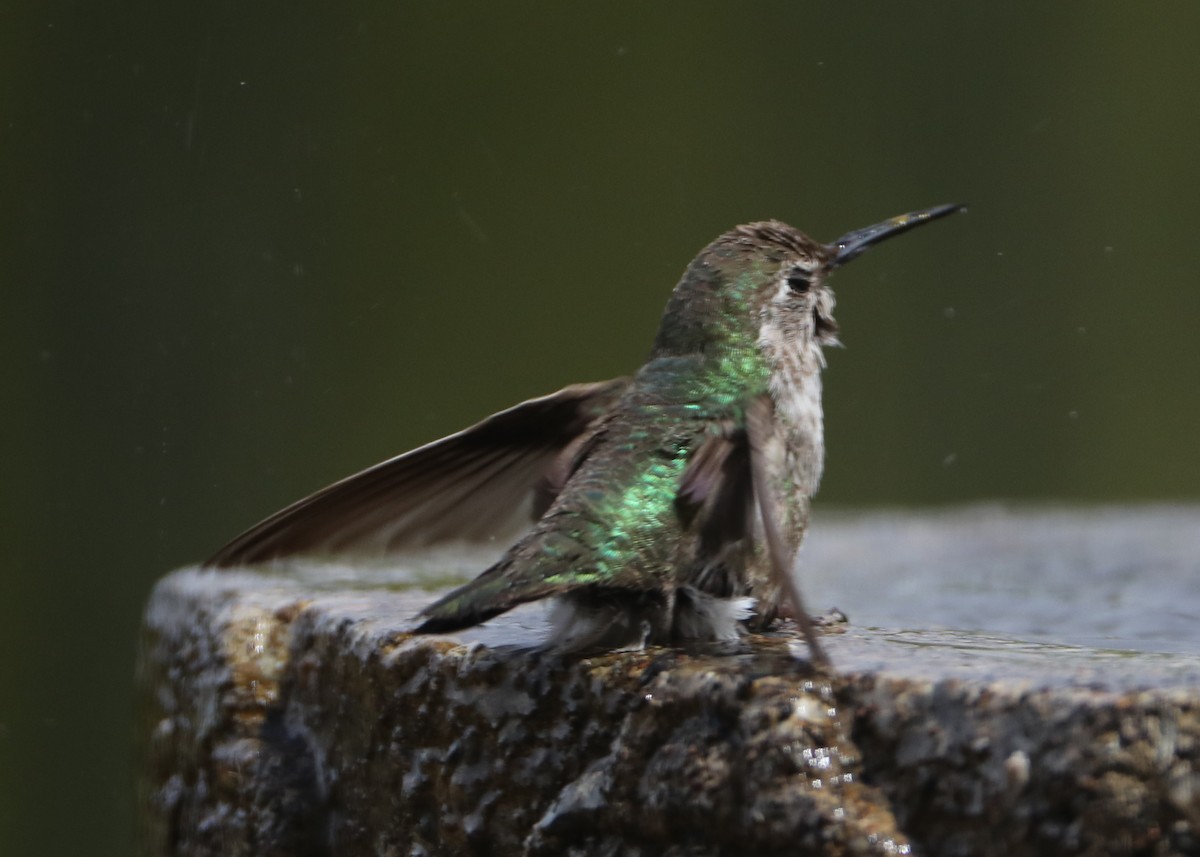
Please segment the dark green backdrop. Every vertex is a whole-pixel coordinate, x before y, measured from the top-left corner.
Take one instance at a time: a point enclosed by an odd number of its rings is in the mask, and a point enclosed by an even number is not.
[[[1200,320],[1200,68],[1195,45],[1200,5],[1120,3],[455,3],[21,2],[0,12],[0,217],[4,570],[0,579],[0,854],[127,854],[131,843],[131,687],[138,614],[152,581],[170,568],[199,559],[245,525],[321,484],[532,394],[629,371],[643,357],[670,287],[695,250],[736,222],[778,216],[824,239],[913,207],[964,200],[971,212],[880,248],[837,276],[846,351],[832,353],[826,378],[829,448],[824,506],[949,503],[978,500],[1117,502],[1200,498],[1197,324]]]

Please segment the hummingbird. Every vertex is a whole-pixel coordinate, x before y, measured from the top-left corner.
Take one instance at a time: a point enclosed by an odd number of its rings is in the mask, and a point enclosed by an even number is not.
[[[547,647],[568,652],[590,652],[659,644],[737,640],[744,629],[769,628],[785,606],[806,637],[814,665],[829,664],[792,574],[824,463],[822,392],[823,348],[839,344],[829,274],[883,240],[961,210],[960,205],[942,205],[901,215],[822,244],[779,220],[743,224],[719,236],[689,264],[668,300],[647,362],[630,377],[579,384],[515,405],[468,428],[353,474],[276,513],[228,543],[205,563],[213,568],[250,565],[297,555],[392,554],[454,541],[515,540],[501,558],[475,578],[422,609],[414,633],[443,633],[476,625],[524,603],[554,596]]]

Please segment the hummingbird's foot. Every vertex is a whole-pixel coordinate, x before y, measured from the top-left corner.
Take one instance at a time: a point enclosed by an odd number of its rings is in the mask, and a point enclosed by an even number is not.
[[[825,613],[816,615],[810,615],[810,621],[814,626],[826,628],[850,623],[848,616],[838,608],[834,607]],[[769,622],[752,627],[756,631],[769,629],[775,625],[775,620],[795,623],[795,613],[788,604],[782,604]]]
[[[838,608],[834,607],[827,613],[812,617],[812,624],[818,627],[827,628],[835,626],[848,624],[849,620],[848,616]]]

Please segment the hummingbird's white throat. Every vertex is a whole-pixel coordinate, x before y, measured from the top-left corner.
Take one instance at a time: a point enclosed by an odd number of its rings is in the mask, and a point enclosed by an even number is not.
[[[763,307],[757,343],[765,358],[770,372],[769,390],[775,405],[777,424],[776,441],[768,453],[782,469],[775,472],[788,474],[794,485],[809,496],[816,492],[822,472],[824,455],[822,389],[821,372],[825,365],[821,341],[837,342],[832,336],[824,337],[818,333],[815,310],[832,321],[833,293],[821,284],[815,284],[811,292],[799,294],[781,277],[776,293]]]

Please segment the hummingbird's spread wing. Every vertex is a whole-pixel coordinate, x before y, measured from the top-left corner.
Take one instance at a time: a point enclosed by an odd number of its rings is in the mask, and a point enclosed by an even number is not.
[[[677,503],[685,515],[690,512],[699,518],[695,521],[702,556],[716,556],[729,544],[744,539],[750,530],[750,515],[753,500],[748,441],[745,430],[729,419],[713,425],[692,456],[680,482]]]
[[[205,565],[234,566],[298,554],[387,553],[456,540],[480,542],[515,535],[547,507],[564,478],[560,473],[597,418],[610,409],[630,383],[626,378],[569,386],[551,395],[530,400],[494,415],[469,428],[386,461],[340,481],[276,513],[224,546]]]

